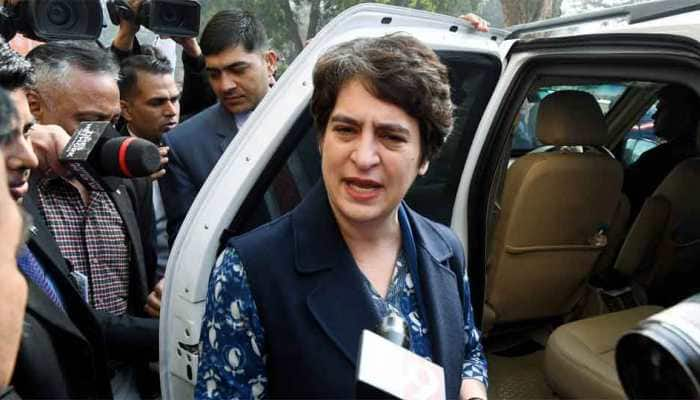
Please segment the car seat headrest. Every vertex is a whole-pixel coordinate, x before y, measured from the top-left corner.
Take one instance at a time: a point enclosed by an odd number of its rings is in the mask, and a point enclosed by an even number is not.
[[[572,90],[554,92],[543,99],[538,110],[537,137],[545,145],[567,146],[580,145],[598,146],[605,145],[608,139],[608,132],[603,114],[597,101],[591,94],[585,92]]]

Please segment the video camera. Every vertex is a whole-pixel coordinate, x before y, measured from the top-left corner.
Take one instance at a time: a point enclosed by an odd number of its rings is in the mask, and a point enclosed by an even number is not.
[[[201,7],[197,0],[145,0],[136,13],[130,8],[126,0],[109,0],[106,4],[109,16],[113,24],[118,25],[122,19],[139,23],[155,33],[176,37],[196,37],[199,32]]]
[[[6,5],[0,9],[0,34],[9,41],[18,32],[32,39],[46,41],[65,39],[72,40],[96,40],[100,35],[103,25],[103,15],[100,0],[23,0],[14,5]]]

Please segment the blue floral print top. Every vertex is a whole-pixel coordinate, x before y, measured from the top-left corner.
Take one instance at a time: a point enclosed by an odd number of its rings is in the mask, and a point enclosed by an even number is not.
[[[196,399],[264,399],[267,380],[265,368],[264,333],[246,277],[246,272],[235,249],[227,248],[218,259],[211,276],[205,314],[202,325],[202,338],[200,342],[200,358],[195,395]],[[367,280],[366,283],[381,317],[392,311],[403,317],[409,325],[410,350],[429,360],[431,356],[430,333],[419,310],[412,277],[402,251],[395,264],[395,271],[386,298],[380,297]],[[472,378],[487,384],[487,369],[478,331],[474,323],[472,310],[469,305],[465,310],[465,357],[462,369],[462,379]],[[465,273],[464,286],[465,293],[469,293],[469,284]]]
[[[210,277],[206,307],[201,330],[200,355],[195,395],[195,399],[260,399],[265,397],[267,380],[264,330],[260,320],[247,278],[245,268],[235,248],[227,247],[218,259]],[[430,332],[421,311],[416,293],[417,285],[413,278],[416,274],[415,249],[409,224],[405,218],[404,210],[400,209],[399,218],[402,230],[403,246],[396,260],[393,276],[385,298],[381,297],[366,278],[365,283],[380,317],[393,313],[402,317],[409,325],[410,350],[427,359],[432,359]],[[487,366],[478,330],[475,326],[472,307],[468,301],[470,289],[466,272],[463,282],[465,303],[463,307],[464,313],[464,338],[465,354],[462,366],[462,379],[477,379],[487,385]]]

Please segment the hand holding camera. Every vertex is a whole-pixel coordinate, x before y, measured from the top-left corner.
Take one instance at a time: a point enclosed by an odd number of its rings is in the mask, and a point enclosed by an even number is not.
[[[103,25],[102,5],[100,0],[6,0],[0,9],[0,34],[8,41],[18,32],[29,38],[42,41],[63,40],[96,40],[100,35]],[[135,34],[141,24],[156,33],[176,37],[193,37],[198,36],[201,8],[197,0],[109,0],[106,4],[110,20],[128,33]]]
[[[186,54],[192,58],[196,58],[201,56],[202,52],[196,37],[169,37],[174,41],[181,46],[182,46],[183,50]],[[162,38],[168,38],[167,36]]]
[[[121,25],[123,20],[137,28],[141,25],[156,33],[173,37],[196,37],[199,32],[199,23],[201,8],[197,0],[109,0],[106,4],[110,19],[115,25]]]

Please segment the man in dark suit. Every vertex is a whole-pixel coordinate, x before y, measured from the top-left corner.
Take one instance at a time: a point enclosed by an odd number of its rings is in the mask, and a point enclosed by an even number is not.
[[[162,135],[174,128],[179,123],[180,92],[173,76],[173,68],[169,61],[155,47],[143,46],[141,54],[129,56],[120,63],[120,77],[119,84],[123,124],[121,131],[123,135],[139,137],[160,146]],[[157,252],[157,274],[159,282],[156,286],[158,296],[162,291],[164,274],[169,254],[169,248],[166,228],[167,222],[160,193],[159,182],[154,179],[152,183],[154,222],[154,245]],[[147,312],[153,316],[159,316],[160,306],[160,297],[153,295],[148,298]],[[161,154],[167,154],[167,148],[161,146]]]
[[[155,255],[151,245],[152,226],[138,222],[152,220],[151,193],[146,182],[132,181],[111,177],[96,177],[87,181],[79,181],[70,175],[51,172],[33,176],[27,203],[34,206],[35,224],[45,229],[55,241],[60,254],[67,264],[84,300],[101,314],[112,316],[103,324],[112,360],[122,349],[113,346],[119,342],[126,344],[137,361],[157,360],[157,342],[158,320],[144,319],[146,299],[155,282]],[[117,82],[118,67],[107,51],[87,42],[54,42],[38,46],[27,55],[35,70],[34,84],[27,92],[28,103],[34,117],[41,123],[58,125],[67,132],[74,132],[81,121],[114,121],[120,112]],[[157,378],[147,390],[138,380],[145,375],[137,371],[133,362],[116,362],[111,365],[115,372],[112,387],[116,398],[134,398],[141,393],[152,394],[157,388]],[[115,341],[110,340],[113,333]]]
[[[192,203],[212,169],[249,115],[266,94],[274,80],[277,57],[275,52],[268,47],[266,35],[263,27],[253,14],[239,10],[227,10],[218,13],[209,21],[201,36],[201,49],[204,56],[210,84],[218,99],[217,103],[179,125],[176,129],[164,136],[164,142],[170,149],[167,173],[159,183],[168,220],[168,236],[172,244]]]

